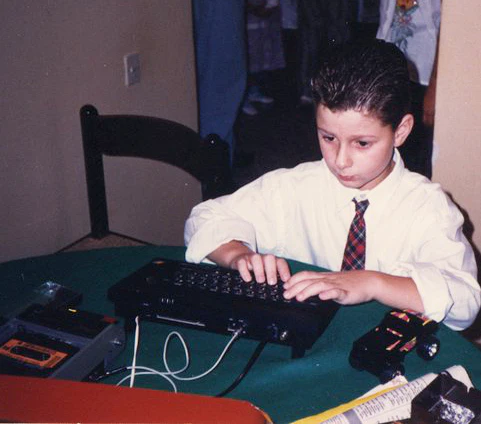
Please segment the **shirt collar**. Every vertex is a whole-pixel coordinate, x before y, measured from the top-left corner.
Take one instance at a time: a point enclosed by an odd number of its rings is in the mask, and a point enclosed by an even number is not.
[[[350,207],[353,198],[360,200],[369,199],[371,206],[376,204],[376,210],[378,207],[383,208],[389,201],[391,196],[400,182],[403,173],[405,169],[403,161],[398,150],[399,149],[394,149],[394,154],[393,159],[395,164],[393,169],[389,175],[379,184],[373,190],[363,190],[348,188],[344,186],[331,174],[333,180],[332,183],[336,186],[335,195],[335,200],[336,210],[339,211],[346,207]]]

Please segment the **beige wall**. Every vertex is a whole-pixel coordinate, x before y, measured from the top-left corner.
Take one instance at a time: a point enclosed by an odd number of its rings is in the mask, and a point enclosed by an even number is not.
[[[93,103],[103,113],[134,113],[160,116],[178,121],[197,129],[197,115],[193,44],[190,0],[0,0],[0,50],[2,54],[0,105],[1,122],[0,134],[0,261],[53,252],[88,233],[89,227],[78,111],[84,103]],[[175,211],[176,207],[164,200],[166,177],[162,174],[156,178],[160,185],[150,188],[157,193],[158,200],[147,205],[138,205],[137,211],[126,214],[142,223],[155,242],[182,243],[181,227],[185,212],[176,213],[179,223],[175,228],[161,229],[162,213]],[[129,87],[124,86],[123,55],[137,51],[141,58],[141,84]],[[114,205],[113,211],[120,226],[125,219],[122,215],[123,208]],[[191,180],[181,180],[177,190],[192,190]],[[150,234],[150,228],[146,223],[149,218],[155,218],[157,234]],[[123,169],[121,165],[110,164],[110,168]],[[140,181],[149,181],[149,177],[139,176]],[[145,190],[142,182],[136,192]]]
[[[481,73],[481,2],[477,0],[443,0],[442,22],[441,26],[435,128],[435,141],[438,152],[434,163],[433,180],[441,183],[454,199],[468,215],[474,229],[473,242],[478,251],[481,247]]]

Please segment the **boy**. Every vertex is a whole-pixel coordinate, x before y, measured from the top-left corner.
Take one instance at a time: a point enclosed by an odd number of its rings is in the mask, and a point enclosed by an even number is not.
[[[341,304],[354,304],[375,300],[394,308],[408,308],[421,312],[438,321],[444,321],[451,329],[462,330],[472,323],[480,308],[480,287],[475,277],[477,272],[472,249],[462,233],[463,216],[438,185],[421,176],[406,169],[397,149],[405,141],[413,126],[413,117],[410,113],[409,77],[405,58],[394,45],[378,40],[362,45],[347,46],[326,57],[312,83],[319,143],[323,157],[321,161],[305,163],[291,169],[281,169],[267,174],[230,195],[205,202],[195,207],[186,223],[185,238],[187,246],[186,260],[198,263],[206,258],[220,265],[238,270],[245,281],[251,281],[253,275],[258,282],[275,283],[277,273],[284,284],[286,297],[302,301],[311,296],[334,300]],[[345,270],[344,259],[348,235],[354,216],[357,221],[357,226],[364,234],[357,249],[359,263]],[[287,262],[283,258],[290,258],[336,271],[327,273],[306,271],[291,276]],[[355,213],[356,205],[364,205],[364,212]]]

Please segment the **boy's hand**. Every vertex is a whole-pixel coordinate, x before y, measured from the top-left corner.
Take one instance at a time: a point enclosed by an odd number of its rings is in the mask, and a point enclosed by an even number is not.
[[[322,300],[333,300],[338,303],[346,305],[367,302],[375,298],[376,288],[378,281],[376,272],[361,270],[363,271],[325,272],[320,272],[306,271],[300,272],[291,277],[284,285],[285,290],[284,295],[287,299],[295,298],[299,301],[303,301],[312,296],[317,296]]]
[[[242,243],[235,239],[220,246],[208,255],[209,259],[222,266],[238,270],[243,280],[247,282],[252,281],[252,273],[258,283],[267,283],[272,285],[276,283],[278,274],[282,282],[287,282],[291,276],[288,264],[286,260],[270,254],[259,254],[254,252]]]
[[[288,264],[286,260],[270,254],[263,255],[249,251],[234,257],[230,264],[230,267],[238,270],[243,280],[247,282],[252,281],[252,273],[254,276],[256,281],[260,283],[264,283],[266,282],[271,285],[276,284],[278,275],[283,282],[287,282],[291,276]]]
[[[291,277],[284,285],[284,296],[288,299],[295,298],[299,301],[303,301],[309,297],[317,295],[322,300],[332,300],[340,304],[347,305],[357,304],[375,300],[383,304],[394,308],[403,309],[407,308],[424,313],[424,308],[421,297],[413,280],[409,277],[396,276],[376,271],[361,270],[356,271],[326,272],[320,272],[306,271],[300,272]]]

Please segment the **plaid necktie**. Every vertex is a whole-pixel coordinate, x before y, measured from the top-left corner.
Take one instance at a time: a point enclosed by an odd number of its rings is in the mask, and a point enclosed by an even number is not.
[[[369,204],[368,200],[357,202],[354,198],[353,200],[356,206],[355,215],[351,224],[347,240],[341,269],[342,271],[353,270],[360,270],[364,269],[365,265],[366,237],[366,228],[364,218],[363,216]]]

